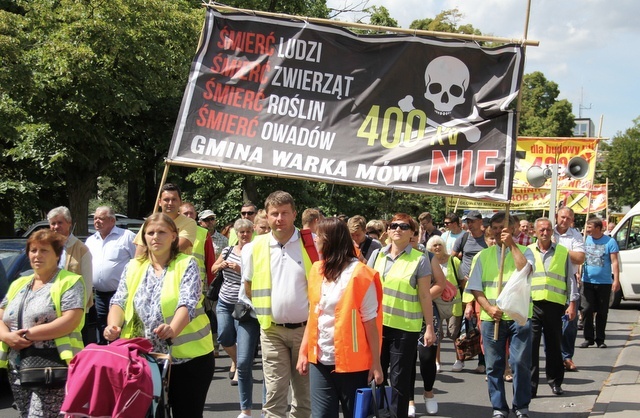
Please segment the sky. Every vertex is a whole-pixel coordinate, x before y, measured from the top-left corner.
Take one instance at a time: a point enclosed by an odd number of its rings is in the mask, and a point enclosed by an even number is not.
[[[640,30],[637,20],[640,15],[640,0],[531,0],[531,4],[527,39],[540,41],[539,47],[531,46],[526,47],[525,74],[540,70],[547,79],[558,84],[560,94],[558,99],[566,99],[572,104],[574,117],[591,118],[595,126],[595,137],[600,131],[603,138],[610,138],[633,126],[633,120],[640,116],[640,56],[639,52]],[[408,28],[413,20],[435,17],[441,11],[456,8],[464,15],[457,25],[471,24],[482,33],[504,38],[523,39],[528,0],[369,0],[365,6],[383,6],[387,8],[391,17],[397,20],[400,27]],[[360,0],[327,0],[328,8],[339,9],[364,3]],[[337,16],[342,21],[354,21],[362,16],[347,13]]]

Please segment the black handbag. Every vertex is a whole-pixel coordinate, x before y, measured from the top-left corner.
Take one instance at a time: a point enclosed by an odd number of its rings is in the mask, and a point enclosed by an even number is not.
[[[20,351],[20,385],[23,387],[36,387],[59,388],[64,387],[67,381],[68,367],[66,361],[61,359],[57,348],[42,348],[28,347]]]
[[[240,322],[244,322],[252,319],[250,314],[251,310],[251,306],[239,301],[235,303],[233,312],[232,313],[232,317]]]
[[[37,348],[32,346],[20,350],[20,368],[19,372],[20,380],[20,385],[27,388],[32,387],[61,388],[65,386],[67,380],[68,368],[66,361],[61,359],[57,348]],[[33,285],[33,279],[24,294],[19,308],[17,321],[18,325],[18,329],[22,329],[22,319],[24,306],[27,296]]]
[[[372,413],[366,418],[397,418],[397,416],[391,408],[391,403],[386,390],[384,384],[376,387],[375,380],[372,380],[371,385],[372,392],[371,393],[371,409]],[[377,388],[380,388],[381,399],[378,399],[377,393]]]
[[[220,269],[211,284],[206,294],[206,298],[212,301],[217,301],[219,298],[219,293],[224,280],[223,269]],[[224,256],[223,260],[227,259],[234,247],[227,247],[227,252]]]

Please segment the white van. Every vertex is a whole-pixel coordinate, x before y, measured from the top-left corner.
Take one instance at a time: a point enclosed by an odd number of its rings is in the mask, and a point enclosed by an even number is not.
[[[640,300],[640,202],[638,202],[623,218],[614,228],[611,235],[617,242],[620,250],[619,255],[619,263],[620,271],[619,275],[621,286],[621,290],[612,295],[610,305],[613,308],[618,307],[622,299],[627,300]]]

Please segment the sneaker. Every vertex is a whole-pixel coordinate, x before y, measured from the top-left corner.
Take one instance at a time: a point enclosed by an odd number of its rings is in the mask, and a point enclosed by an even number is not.
[[[237,418],[251,418],[251,415],[248,415],[241,412],[238,416]]]
[[[441,370],[441,366],[439,362],[436,362],[436,373],[439,373]]]
[[[585,340],[584,342],[580,344],[580,348],[588,348],[589,346],[593,346],[595,344],[594,341]]]
[[[481,374],[485,373],[486,372],[486,368],[485,365],[478,365],[474,371],[474,373]]]
[[[408,417],[411,418],[415,418],[416,411],[415,406],[410,404],[408,408]]]
[[[463,370],[464,366],[464,362],[459,360],[456,360],[453,365],[452,367],[452,371],[455,372],[459,372]]]
[[[437,414],[438,410],[438,404],[435,398],[429,398],[423,397],[425,403],[427,415],[433,415]]]

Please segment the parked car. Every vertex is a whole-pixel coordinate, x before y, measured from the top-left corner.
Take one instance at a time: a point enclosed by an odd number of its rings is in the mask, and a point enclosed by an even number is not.
[[[638,202],[623,218],[614,228],[611,235],[617,242],[619,247],[619,276],[621,288],[618,292],[612,292],[610,302],[610,306],[614,308],[620,305],[621,300],[640,300],[640,202]]]
[[[26,275],[32,274],[32,270],[25,250],[27,238],[0,238],[0,300],[4,297],[10,284],[19,277]]]
[[[129,218],[123,215],[116,214],[116,226],[124,229],[128,229],[137,234],[137,233],[141,228],[144,223],[144,220]],[[40,229],[49,228],[49,223],[46,219],[32,224],[22,236],[24,237],[28,237],[34,232]],[[93,214],[88,216],[88,234],[91,235],[96,232],[93,222]]]

